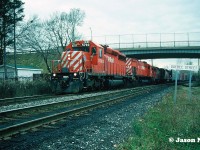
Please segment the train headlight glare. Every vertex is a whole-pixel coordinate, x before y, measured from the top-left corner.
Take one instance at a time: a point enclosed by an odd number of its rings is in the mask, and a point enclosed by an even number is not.
[[[53,76],[55,77],[56,75],[54,72]]]
[[[77,76],[77,73],[74,73],[74,76]]]

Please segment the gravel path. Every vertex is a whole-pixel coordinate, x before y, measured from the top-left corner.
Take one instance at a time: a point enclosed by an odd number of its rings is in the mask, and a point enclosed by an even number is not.
[[[153,93],[135,97],[117,104],[99,109],[93,111],[78,117],[70,117],[53,125],[47,126],[49,127],[41,128],[37,131],[32,132],[22,135],[18,135],[10,140],[0,141],[0,149],[5,149],[34,150],[72,150],[79,150],[83,149],[88,150],[109,150],[116,149],[117,146],[129,137],[132,133],[132,124],[135,118],[144,114],[147,110],[158,102],[166,93],[174,91],[170,88],[161,89]]]

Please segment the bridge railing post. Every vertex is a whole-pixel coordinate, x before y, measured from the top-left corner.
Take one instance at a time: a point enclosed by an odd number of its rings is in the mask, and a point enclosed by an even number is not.
[[[146,49],[148,46],[147,35],[146,33]]]
[[[161,32],[160,35],[160,49],[162,47],[161,42]]]
[[[188,44],[188,48],[190,46],[189,35],[189,33],[187,33]]]
[[[175,32],[174,34],[174,48],[175,46]]]
[[[120,48],[120,34],[119,36],[119,50]]]

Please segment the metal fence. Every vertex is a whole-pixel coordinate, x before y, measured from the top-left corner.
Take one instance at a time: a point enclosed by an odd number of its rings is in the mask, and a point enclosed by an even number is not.
[[[106,44],[113,48],[117,49],[124,48],[139,48],[158,47],[178,47],[182,46],[183,47],[196,46],[200,46],[200,32],[193,32],[189,33],[159,33],[139,34],[132,34],[114,35],[94,36],[93,35],[92,40],[98,43],[102,44]],[[84,40],[91,40],[91,37],[84,37]]]

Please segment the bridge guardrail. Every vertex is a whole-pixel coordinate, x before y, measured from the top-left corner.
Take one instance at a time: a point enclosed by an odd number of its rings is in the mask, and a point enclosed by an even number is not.
[[[132,34],[114,35],[94,36],[92,37],[93,41],[98,42],[96,43],[106,44],[115,49],[126,48],[138,48],[163,47],[179,47],[200,46],[200,32],[193,32],[189,33],[159,33],[139,34]],[[91,36],[87,36],[89,37],[85,37],[84,40],[90,40],[91,38]]]
[[[164,42],[147,42],[149,43],[143,42],[127,43],[109,43],[108,45],[113,48],[117,49],[126,48],[154,48],[171,47],[185,47],[196,46],[200,46],[200,41],[188,41],[190,42],[186,41],[166,41]]]

